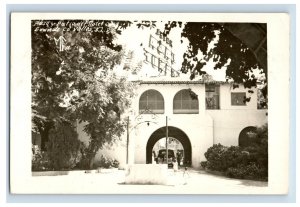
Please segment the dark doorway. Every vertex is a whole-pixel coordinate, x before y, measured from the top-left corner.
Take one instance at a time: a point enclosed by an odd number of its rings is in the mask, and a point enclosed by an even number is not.
[[[184,153],[184,165],[190,166],[192,163],[192,156],[191,145],[190,141],[188,137],[183,131],[178,128],[170,126],[168,128],[168,136],[171,137],[176,138],[182,145],[184,149],[183,151]],[[162,127],[153,132],[152,134],[148,140],[146,148],[146,163],[152,163],[152,151],[154,146],[157,141],[161,139],[166,137],[166,127]]]
[[[255,138],[257,128],[253,126],[250,126],[245,128],[240,132],[239,139],[239,146],[241,147],[245,147],[250,146],[256,141]]]

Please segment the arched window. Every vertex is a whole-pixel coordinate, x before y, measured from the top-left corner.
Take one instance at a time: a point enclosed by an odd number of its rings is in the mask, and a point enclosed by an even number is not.
[[[239,137],[239,146],[242,147],[246,147],[251,145],[255,143],[256,141],[256,127],[252,126],[250,126],[245,128],[240,132]]]
[[[147,113],[151,113],[152,112],[158,114],[163,114],[164,112],[164,100],[162,95],[158,91],[154,90],[151,89],[144,92],[141,96],[139,102],[139,112]]]
[[[185,89],[176,93],[175,97],[174,95],[173,106],[173,113],[176,114],[195,114],[199,113],[199,108],[198,99],[197,95],[191,90],[189,89]]]

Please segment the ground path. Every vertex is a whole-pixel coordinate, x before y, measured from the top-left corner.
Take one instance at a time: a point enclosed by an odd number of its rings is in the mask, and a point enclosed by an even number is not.
[[[176,193],[185,194],[205,194],[209,193],[220,194],[228,194],[232,193],[239,194],[257,194],[266,193],[268,189],[268,182],[244,180],[226,178],[226,177],[210,174],[204,171],[200,171],[192,169],[188,169],[188,175],[184,177],[182,168],[179,172],[174,173],[170,168],[168,171],[168,185],[133,185],[123,184],[125,176],[125,170],[120,170],[104,173],[96,173],[95,171],[91,173],[85,173],[82,171],[71,171],[68,175],[48,176],[32,176],[32,185],[38,185],[47,186],[46,189],[41,188],[40,193],[48,192],[49,193],[80,193],[78,194],[87,193],[101,193],[116,194],[120,193],[137,194],[143,193],[150,194],[172,194]]]

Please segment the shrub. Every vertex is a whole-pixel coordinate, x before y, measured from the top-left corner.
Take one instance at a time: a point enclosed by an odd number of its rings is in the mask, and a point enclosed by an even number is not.
[[[87,158],[88,150],[88,149],[83,143],[80,147],[80,160],[76,165],[74,168],[75,169],[85,170],[89,170],[92,169],[91,163],[90,159]]]
[[[101,157],[99,161],[94,164],[95,169],[96,168],[100,167],[101,168],[118,168],[119,166],[119,161],[115,159],[109,158],[103,155],[101,155]]]
[[[118,168],[120,163],[119,162],[118,160],[114,159],[112,165],[112,167],[117,168]]]
[[[248,152],[242,150],[240,147],[236,146],[232,146],[228,147],[226,151],[225,151],[223,156],[222,159],[224,163],[226,169],[230,168],[231,167],[235,167],[241,164],[247,164],[249,161],[249,153],[246,153]]]
[[[32,171],[46,171],[51,169],[49,161],[49,159],[46,152],[42,152],[37,145],[32,145],[32,153],[33,151],[32,158]]]
[[[238,146],[236,146],[226,147],[220,144],[216,144],[209,148],[205,154],[205,156],[207,160],[207,162],[202,164],[207,168],[207,169],[219,171],[223,172],[227,170],[228,168],[237,166],[239,164],[246,164],[248,161],[248,154],[243,152]]]
[[[66,123],[62,123],[53,130],[51,130],[49,136],[49,140],[46,146],[47,153],[49,160],[50,165],[53,170],[68,170],[74,168],[80,160],[82,156],[80,150],[84,144],[78,139],[78,135],[74,127]]]
[[[226,147],[220,144],[215,144],[207,150],[204,155],[205,155],[206,159],[207,159],[206,168],[211,169],[209,170],[223,171],[225,166],[224,167],[224,163],[222,159],[224,153],[227,149]]]
[[[251,145],[246,147],[242,147],[236,146],[226,147],[220,144],[216,144],[209,148],[205,154],[207,161],[201,162],[201,166],[206,169],[217,171],[224,173],[229,177],[236,178],[244,179],[263,180],[268,180],[268,127],[269,126],[265,125],[256,129],[255,140]]]
[[[205,169],[206,169],[207,165],[207,161],[203,161],[201,162],[200,163],[202,168]]]
[[[252,162],[247,165],[240,165],[236,167],[234,167],[228,168],[225,174],[227,176],[233,178],[245,179],[258,180],[262,180],[266,181],[268,176],[267,170],[266,168],[262,168],[257,164]]]
[[[256,133],[256,144],[254,144],[244,148],[244,150],[249,151],[252,161],[257,163],[258,165],[263,167],[267,169],[268,167],[268,125],[264,125],[261,127],[257,128]]]

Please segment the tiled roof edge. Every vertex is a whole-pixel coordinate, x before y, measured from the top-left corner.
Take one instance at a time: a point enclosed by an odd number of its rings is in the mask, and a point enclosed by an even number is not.
[[[146,84],[226,84],[230,82],[220,81],[208,81],[210,82],[202,81],[143,81],[137,80],[139,81],[131,81],[135,83]]]

